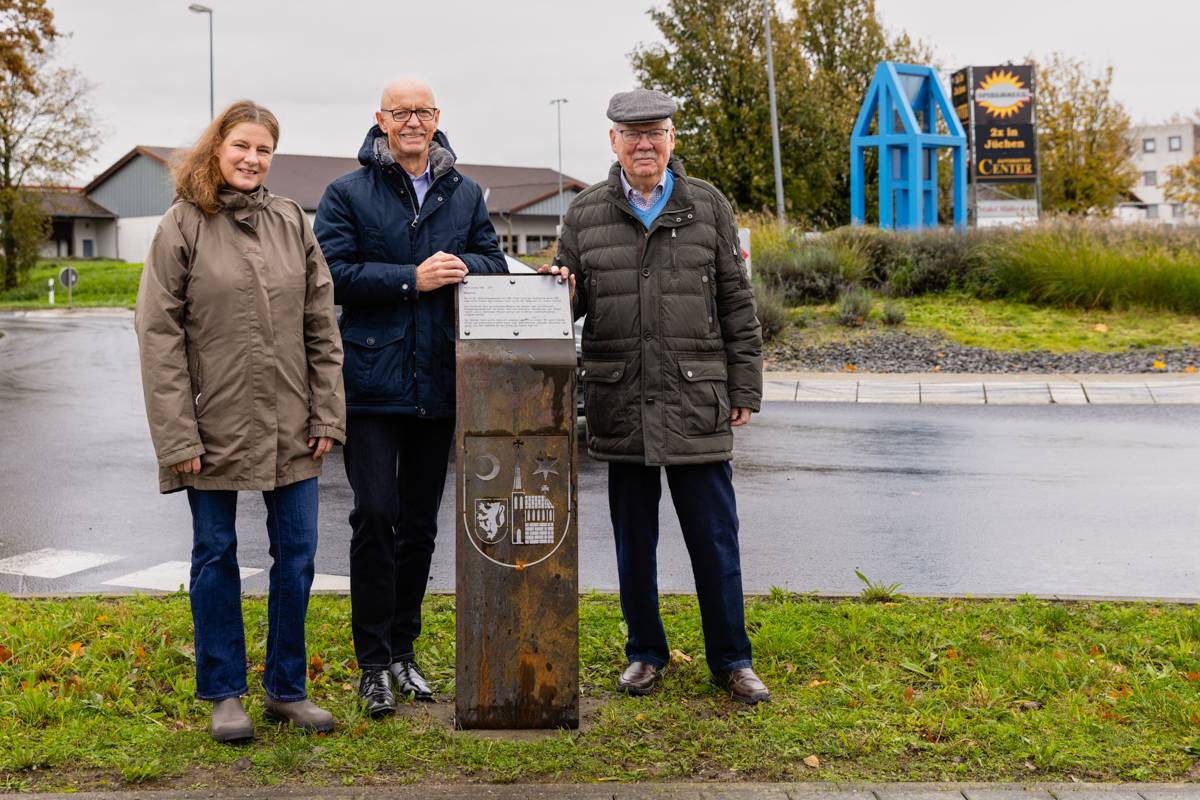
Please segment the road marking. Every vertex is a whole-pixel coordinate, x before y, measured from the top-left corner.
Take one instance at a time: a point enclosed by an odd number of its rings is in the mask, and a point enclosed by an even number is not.
[[[124,557],[91,552],[45,548],[0,560],[0,573],[12,574],[42,578],[58,578],[120,560]]]
[[[178,591],[181,587],[186,592],[190,582],[190,563],[183,561],[169,561],[103,582],[104,585],[171,592]],[[262,569],[252,568],[239,568],[241,581],[262,572]]]
[[[316,573],[313,580],[312,587],[312,591],[347,592],[350,590],[350,578],[346,576]]]

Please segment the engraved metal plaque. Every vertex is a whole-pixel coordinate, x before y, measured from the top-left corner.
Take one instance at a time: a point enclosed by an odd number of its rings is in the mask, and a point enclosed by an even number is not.
[[[552,275],[471,274],[458,287],[459,339],[466,341],[497,339],[548,339],[571,340],[573,336],[573,320],[568,285]]]

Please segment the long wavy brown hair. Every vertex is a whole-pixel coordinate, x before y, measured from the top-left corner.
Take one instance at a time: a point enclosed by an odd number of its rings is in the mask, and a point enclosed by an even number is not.
[[[273,139],[273,147],[278,145],[279,135],[279,123],[274,114],[266,108],[248,100],[242,100],[233,103],[217,116],[204,131],[194,146],[180,157],[172,169],[176,193],[179,198],[193,203],[208,215],[216,214],[222,208],[217,196],[224,183],[219,167],[217,152],[221,144],[235,126],[241,123],[256,123],[266,128]]]

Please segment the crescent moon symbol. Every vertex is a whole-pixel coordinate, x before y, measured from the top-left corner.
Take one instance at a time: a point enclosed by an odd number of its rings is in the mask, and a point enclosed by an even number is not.
[[[489,481],[497,477],[500,471],[500,463],[496,456],[492,454],[483,454],[475,457],[477,468],[481,462],[487,467],[486,475],[483,471],[476,471],[476,477],[484,481]]]

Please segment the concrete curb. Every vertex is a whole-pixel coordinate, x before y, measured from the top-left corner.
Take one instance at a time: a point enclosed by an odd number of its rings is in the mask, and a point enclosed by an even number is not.
[[[1189,405],[1200,404],[1200,375],[1180,373],[1131,375],[1127,374],[1082,375],[1076,374],[1004,374],[894,373],[880,374],[792,372],[766,372],[764,376],[764,401],[826,403],[882,403],[936,405]]]

